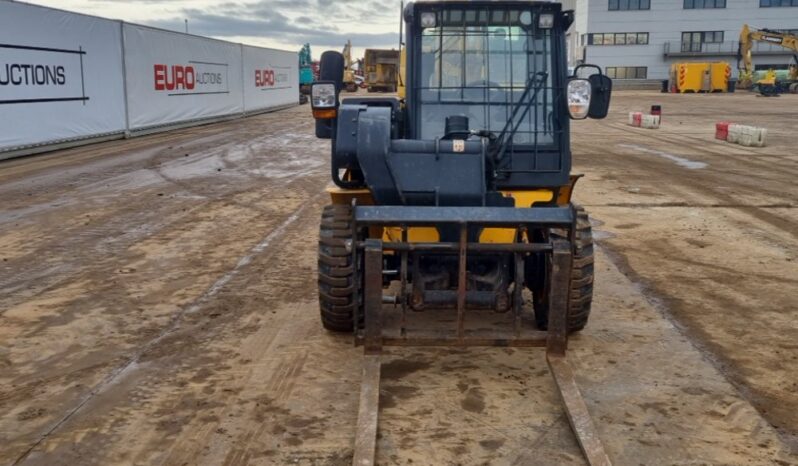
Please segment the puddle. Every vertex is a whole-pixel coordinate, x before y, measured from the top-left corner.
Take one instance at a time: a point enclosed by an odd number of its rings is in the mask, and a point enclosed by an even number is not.
[[[314,135],[302,135],[294,133],[281,133],[281,134],[256,137],[243,142],[228,144],[193,153],[187,158],[179,158],[166,163],[159,167],[159,172],[171,180],[187,181],[196,178],[215,176],[221,171],[227,176],[250,177],[263,177],[275,179],[293,179],[324,168],[326,161],[324,147],[320,147]]]
[[[666,152],[630,144],[621,144],[618,146],[636,151],[650,154],[665,158],[674,162],[678,165],[688,169],[701,169],[706,168],[708,164],[701,162],[692,161]]]
[[[593,239],[599,241],[614,238],[618,236],[614,233],[609,231],[597,229],[593,228],[592,233]]]

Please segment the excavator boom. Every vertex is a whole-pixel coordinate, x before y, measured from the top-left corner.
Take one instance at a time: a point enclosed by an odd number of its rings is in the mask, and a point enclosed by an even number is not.
[[[344,77],[343,82],[346,92],[357,92],[357,85],[355,81],[355,73],[353,68],[354,62],[352,59],[351,49],[352,49],[351,41],[347,41],[347,42],[343,49],[342,54],[344,58]]]

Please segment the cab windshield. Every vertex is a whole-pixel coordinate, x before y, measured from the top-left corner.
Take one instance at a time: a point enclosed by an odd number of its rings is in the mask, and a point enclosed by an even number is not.
[[[433,12],[436,16],[435,27],[423,28],[421,34],[421,59],[419,84],[416,89],[420,110],[420,135],[423,140],[443,137],[446,116],[461,115],[469,118],[470,129],[500,132],[510,117],[516,102],[521,98],[530,76],[541,71],[547,73],[548,77],[533,106],[520,125],[512,145],[546,145],[555,143],[555,129],[552,78],[552,29],[539,28],[539,13],[532,9],[493,9],[468,8]]]

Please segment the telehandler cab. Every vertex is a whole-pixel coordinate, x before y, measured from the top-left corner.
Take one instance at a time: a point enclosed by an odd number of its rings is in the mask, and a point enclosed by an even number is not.
[[[409,3],[404,9],[406,55],[405,98],[347,98],[340,102],[344,65],[342,54],[328,51],[321,58],[320,81],[313,84],[311,98],[317,137],[332,139],[332,173],[331,204],[324,208],[320,226],[318,276],[321,322],[328,330],[353,333],[366,352],[353,464],[368,465],[375,460],[381,350],[385,346],[544,346],[574,432],[590,464],[609,464],[565,357],[568,333],[583,329],[589,317],[593,285],[593,247],[588,213],[570,201],[578,175],[571,175],[570,120],[606,117],[613,83],[596,66],[582,65],[567,77],[565,33],[574,20],[573,11],[563,11],[559,3],[522,1],[436,1]],[[531,291],[534,320],[523,306],[523,288]],[[582,71],[596,69],[587,79],[577,78]]]

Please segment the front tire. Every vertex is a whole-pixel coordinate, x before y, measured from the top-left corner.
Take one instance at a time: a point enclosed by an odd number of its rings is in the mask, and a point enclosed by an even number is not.
[[[318,287],[321,323],[325,329],[336,332],[352,332],[354,328],[355,290],[356,282],[355,278],[356,268],[352,261],[351,245],[347,249],[347,243],[352,235],[352,207],[347,205],[328,205],[323,208],[319,233],[318,264]]]
[[[573,247],[573,263],[570,284],[570,294],[568,316],[567,320],[569,333],[581,331],[587,324],[591,310],[594,276],[594,252],[591,226],[587,212],[580,206],[575,206],[577,217],[575,240]],[[544,279],[538,282],[543,284],[532,289],[535,320],[539,329],[544,330],[548,328],[549,308],[549,279],[545,276],[548,266],[540,263],[541,267],[536,267],[538,272],[544,274]],[[557,233],[552,232],[550,236],[557,237]]]

